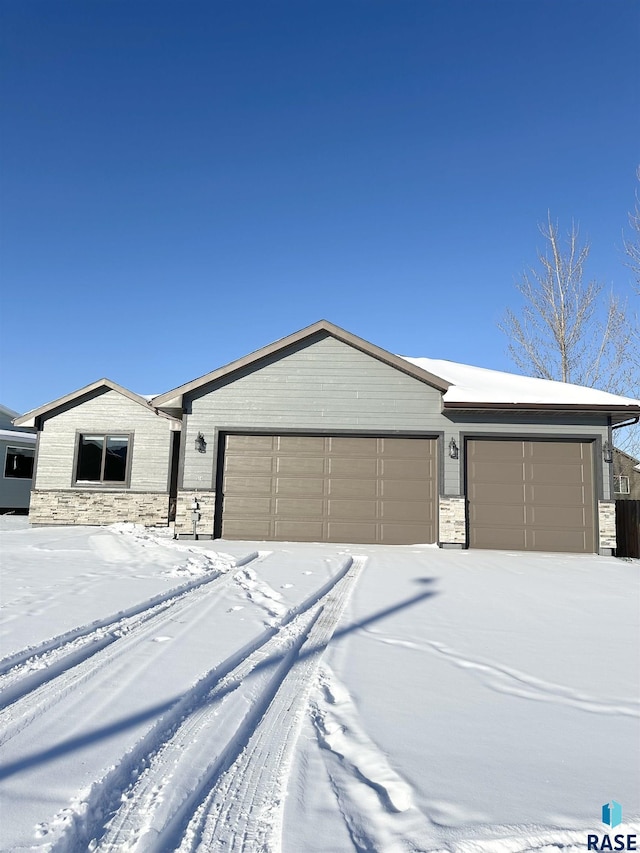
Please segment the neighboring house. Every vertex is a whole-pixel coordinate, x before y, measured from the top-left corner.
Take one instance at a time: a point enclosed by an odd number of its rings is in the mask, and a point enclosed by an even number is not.
[[[614,498],[617,500],[640,500],[640,461],[621,450],[615,447],[613,457],[613,486]]]
[[[410,359],[394,355],[324,320],[149,401],[105,379],[18,418],[16,423],[38,428],[39,448],[31,511],[32,524],[107,523],[120,520],[166,525],[175,501],[177,535],[192,533],[194,500],[197,504],[197,533],[204,538],[403,544],[436,543],[443,547],[612,553],[615,546],[615,509],[610,459],[611,427],[640,414],[640,402],[591,389],[430,359]]]
[[[32,484],[36,438],[33,430],[15,428],[12,421],[20,414],[0,404],[0,463],[2,467],[2,478],[0,482],[0,512],[26,511],[28,509]]]

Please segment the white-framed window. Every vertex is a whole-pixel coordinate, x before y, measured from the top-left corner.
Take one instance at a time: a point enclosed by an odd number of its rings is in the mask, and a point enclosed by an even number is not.
[[[35,449],[31,448],[12,446],[7,446],[5,455],[4,478],[31,479],[33,476]]]
[[[617,494],[630,494],[629,480],[629,476],[619,475],[614,475],[614,492]]]

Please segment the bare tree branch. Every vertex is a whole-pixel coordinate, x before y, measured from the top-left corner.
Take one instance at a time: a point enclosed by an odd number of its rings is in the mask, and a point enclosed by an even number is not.
[[[636,201],[634,210],[629,215],[629,223],[633,233],[631,239],[624,239],[624,247],[627,258],[627,265],[633,272],[635,279],[635,291],[640,297],[640,199],[636,190]],[[636,173],[640,182],[640,165]]]
[[[509,338],[509,355],[520,369],[538,377],[591,386],[610,387],[626,359],[625,307],[611,294],[607,299],[603,292],[603,286],[595,281],[584,282],[585,268],[590,248],[588,243],[580,244],[578,227],[574,222],[564,242],[561,238],[558,226],[549,213],[546,222],[539,227],[545,242],[545,250],[538,252],[538,265],[525,272],[516,286],[524,301],[520,316],[508,309],[499,327]]]
[[[507,335],[509,355],[518,368],[528,375],[600,388],[621,395],[640,399],[640,326],[636,312],[628,308],[627,301],[604,291],[603,285],[593,280],[585,281],[585,270],[590,248],[588,243],[581,245],[578,226],[574,223],[563,241],[558,226],[548,213],[546,222],[539,226],[544,242],[544,250],[538,252],[538,264],[523,273],[516,287],[524,302],[519,314],[508,308],[499,327]],[[636,207],[629,220],[636,236],[624,242],[628,263],[636,277],[635,290],[640,296],[640,202],[636,196]],[[619,445],[636,457],[640,456],[640,428],[619,431],[615,437]]]

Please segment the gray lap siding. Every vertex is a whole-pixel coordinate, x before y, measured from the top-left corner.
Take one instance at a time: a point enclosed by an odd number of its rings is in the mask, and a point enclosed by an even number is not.
[[[351,431],[355,433],[385,432],[428,433],[435,425],[429,422],[431,413],[441,411],[440,392],[334,338],[325,338],[269,363],[231,382],[222,382],[187,400],[184,430],[184,457],[182,469],[182,484],[185,489],[214,488],[215,453],[198,454],[194,449],[195,438],[200,431],[213,443],[215,429],[246,431],[266,429],[325,433]],[[438,429],[443,429],[440,417]]]
[[[464,435],[582,439],[596,442],[599,449],[608,436],[607,420],[604,415],[562,414],[493,413],[486,416],[462,413],[444,414],[440,391],[335,338],[325,337],[268,359],[230,379],[226,377],[185,396],[180,479],[180,490],[212,493],[216,490],[218,434],[226,432],[260,432],[313,434],[394,434],[440,436],[439,494],[463,497]],[[610,498],[610,472],[600,453],[594,453],[596,465],[597,498]],[[459,459],[450,459],[447,446],[453,437],[460,448]],[[207,442],[206,454],[195,450],[195,439],[201,431]]]
[[[168,483],[171,443],[170,421],[158,416],[113,390],[108,391],[44,420],[39,442],[37,471],[34,485],[34,489],[60,489],[79,488],[75,483],[74,458],[78,433],[90,433],[133,434],[129,491],[158,492],[168,492]]]

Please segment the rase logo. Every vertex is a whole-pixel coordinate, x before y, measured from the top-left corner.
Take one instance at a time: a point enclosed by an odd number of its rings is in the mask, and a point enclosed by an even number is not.
[[[636,834],[616,834],[612,836],[607,833],[603,835],[591,834],[587,835],[587,850],[600,851],[637,851],[637,838]],[[614,828],[618,826],[622,823],[622,808],[621,804],[614,800],[602,806],[602,822],[609,827]]]
[[[608,826],[614,828],[622,823],[622,805],[612,799],[611,803],[607,803],[602,806],[602,822]]]

